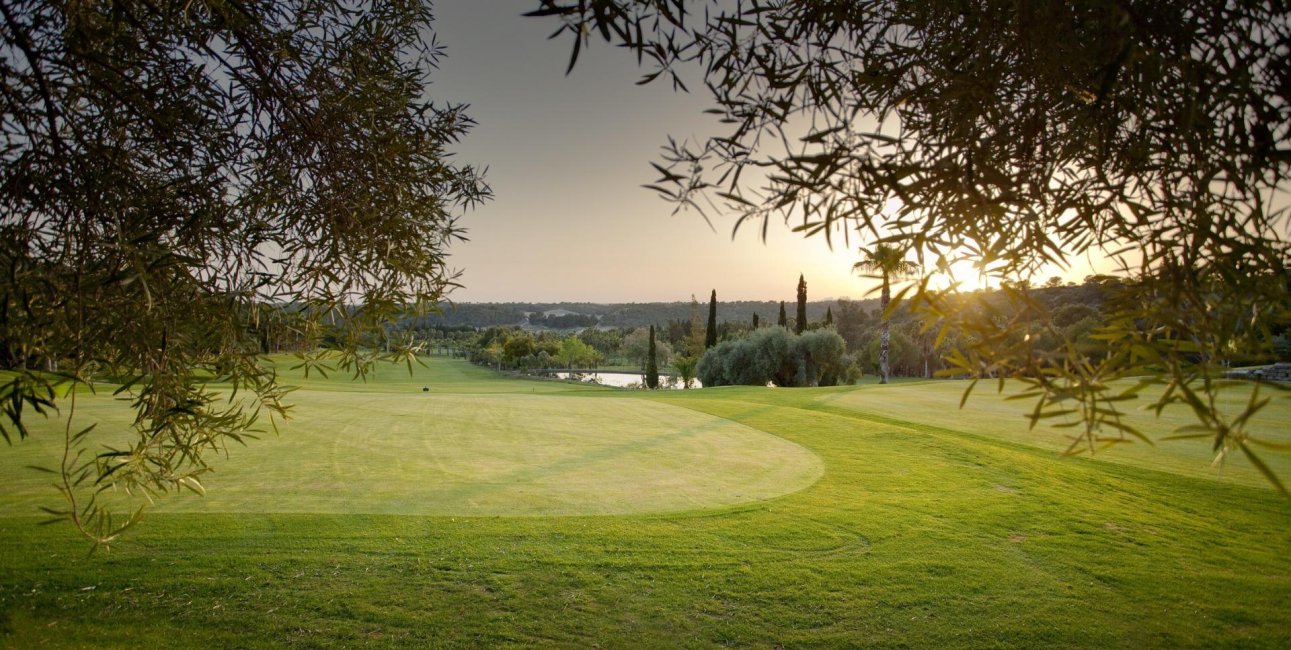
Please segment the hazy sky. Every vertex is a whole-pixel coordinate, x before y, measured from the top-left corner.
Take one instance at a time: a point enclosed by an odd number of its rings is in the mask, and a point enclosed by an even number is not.
[[[437,101],[471,104],[468,114],[480,124],[457,149],[459,160],[486,166],[496,199],[464,216],[471,240],[453,247],[452,265],[464,271],[464,288],[453,293],[456,301],[558,301],[639,302],[688,300],[693,293],[703,301],[713,288],[722,300],[793,300],[799,272],[806,276],[811,299],[866,296],[873,283],[850,273],[856,249],[830,251],[822,237],[805,239],[775,222],[764,245],[753,228],[732,237],[732,220],[715,219],[713,229],[694,211],[671,215],[674,206],[640,185],[656,180],[651,166],[670,134],[679,139],[717,132],[702,87],[692,94],[674,93],[669,84],[634,85],[641,73],[630,53],[597,40],[583,52],[572,74],[565,76],[570,41],[546,38],[559,25],[552,20],[520,17],[537,4],[531,0],[438,0],[435,5],[437,39],[446,49],[446,57],[432,76],[431,96]]]

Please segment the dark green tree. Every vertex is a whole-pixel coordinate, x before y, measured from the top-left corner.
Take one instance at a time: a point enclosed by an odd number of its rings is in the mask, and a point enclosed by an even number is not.
[[[785,309],[785,305],[783,301],[781,301],[779,307],[779,312],[777,326],[788,328],[787,314]]]
[[[712,346],[716,345],[718,337],[717,316],[717,301],[715,289],[711,293],[710,301],[705,339],[705,349],[711,348]]]
[[[658,388],[659,384],[659,373],[657,359],[655,332],[655,328],[652,324],[649,328],[649,339],[645,373],[645,379],[646,387],[653,390]]]
[[[947,371],[1019,378],[1039,402],[1034,419],[1076,413],[1086,424],[1078,443],[1089,449],[1142,436],[1120,422],[1125,400],[1154,384],[1158,410],[1178,402],[1191,409],[1219,460],[1232,453],[1253,457],[1262,435],[1251,416],[1263,402],[1252,397],[1249,408],[1223,409],[1218,371],[1231,356],[1269,350],[1275,330],[1291,310],[1285,275],[1291,254],[1283,211],[1268,204],[1291,171],[1291,114],[1285,44],[1291,41],[1291,8],[1283,1],[1187,3],[906,0],[841,2],[751,2],[698,4],[670,0],[537,0],[537,15],[555,16],[576,43],[575,55],[597,35],[630,49],[648,69],[644,82],[662,77],[683,88],[684,71],[698,69],[715,112],[729,127],[698,144],[677,138],[666,150],[654,188],[680,205],[735,215],[738,224],[783,219],[805,234],[872,236],[913,255],[930,274],[968,259],[1004,280],[1026,280],[1047,264],[1110,255],[1122,268],[1105,304],[1107,354],[1091,358],[1072,345],[1047,355],[1034,350],[1035,337],[1013,337],[1021,321],[952,312],[954,301],[920,283],[912,292],[919,309],[963,334]],[[1006,294],[1020,320],[1042,309],[1036,294],[1014,287]],[[1148,376],[1127,393],[1110,380]]]
[[[623,342],[624,332],[619,329],[599,329],[592,326],[581,331],[578,336],[581,340],[595,349],[601,358],[607,359],[616,353]]]
[[[847,342],[850,351],[855,352],[861,349],[863,342],[863,338],[868,330],[866,314],[861,303],[841,298],[838,302],[840,309],[835,325],[837,331]]]
[[[827,307],[827,311],[824,322],[824,326],[832,326],[833,322],[832,307]]]
[[[801,273],[797,287],[797,307],[794,331],[797,334],[801,334],[807,328],[808,322],[806,307],[807,299],[807,286],[804,278]]]
[[[426,91],[441,50],[433,40],[430,2],[353,4],[337,0],[262,2],[58,2],[2,0],[0,147],[0,388],[0,433],[7,439],[27,436],[26,417],[55,406],[72,423],[65,450],[48,463],[66,503],[55,511],[96,543],[107,543],[135,517],[112,518],[95,496],[105,489],[147,501],[147,495],[185,488],[200,492],[207,454],[243,440],[250,429],[286,415],[285,393],[262,356],[264,318],[287,323],[307,371],[334,364],[362,376],[377,358],[384,334],[399,315],[433,307],[456,282],[445,252],[461,233],[456,214],[489,195],[476,170],[453,163],[447,152],[472,125],[460,106],[430,102]],[[96,377],[121,378],[136,414],[132,436],[104,438],[76,407],[76,395]],[[412,361],[417,347],[409,341],[389,340],[389,356]]]
[[[522,330],[516,330],[507,337],[503,344],[503,355],[502,360],[505,366],[513,369],[518,367],[522,359],[536,354],[538,350],[537,344],[532,334]]]
[[[752,329],[758,329],[760,325],[759,322],[759,317],[756,312],[752,314]]]

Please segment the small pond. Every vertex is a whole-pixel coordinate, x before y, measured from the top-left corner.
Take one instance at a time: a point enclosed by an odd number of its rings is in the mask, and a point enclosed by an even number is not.
[[[540,373],[542,377],[562,379],[571,379],[588,383],[625,388],[640,388],[643,383],[642,373],[632,372],[600,371],[577,371],[573,372],[560,371]],[[680,377],[660,374],[660,388],[679,389],[683,388]],[[692,383],[692,388],[702,388],[700,380],[696,379]]]

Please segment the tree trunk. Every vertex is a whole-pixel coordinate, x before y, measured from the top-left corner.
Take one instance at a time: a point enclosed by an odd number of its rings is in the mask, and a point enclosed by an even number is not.
[[[880,369],[880,384],[888,384],[890,370],[889,363],[890,330],[887,310],[890,299],[890,287],[885,273],[883,279],[881,298],[881,311],[882,325],[880,339],[879,363]]]

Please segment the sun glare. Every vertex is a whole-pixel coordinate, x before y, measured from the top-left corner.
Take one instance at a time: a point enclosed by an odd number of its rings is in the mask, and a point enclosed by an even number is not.
[[[937,289],[947,289],[954,287],[961,291],[970,291],[998,286],[998,279],[988,275],[978,268],[975,261],[967,259],[959,259],[939,269],[934,275],[930,284]]]

